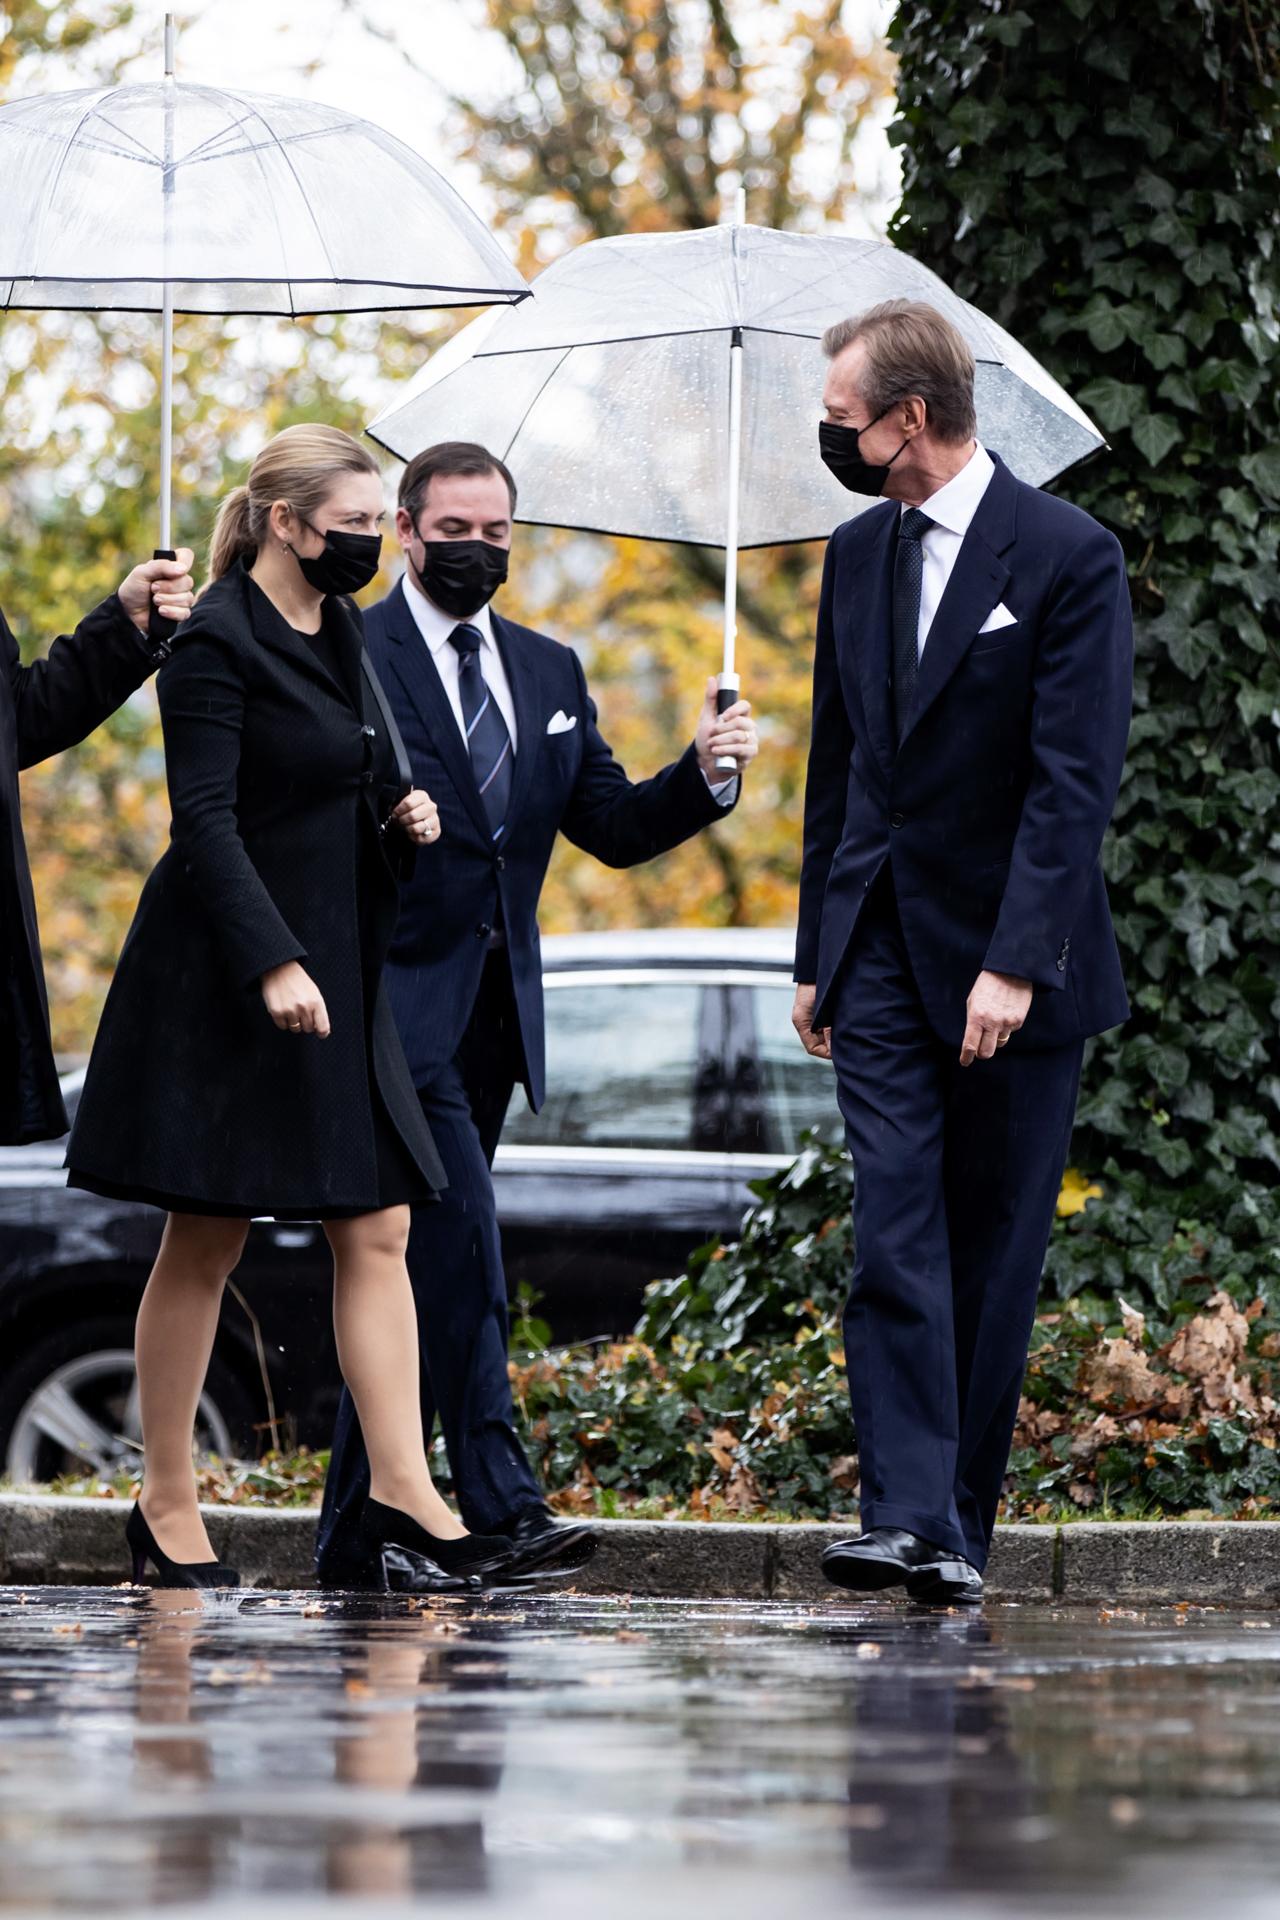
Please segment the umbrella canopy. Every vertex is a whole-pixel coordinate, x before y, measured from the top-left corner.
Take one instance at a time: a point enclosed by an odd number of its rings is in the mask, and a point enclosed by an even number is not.
[[[171,558],[173,319],[175,312],[283,315],[515,303],[530,291],[477,216],[428,162],[382,129],[348,113],[306,101],[186,84],[174,77],[176,29],[171,13],[165,23],[165,76],[161,82],[38,96],[0,106],[0,307],[156,311],[162,318],[159,554]]]
[[[520,481],[520,521],[733,549],[820,538],[872,501],[847,493],[822,466],[815,443],[823,365],[817,342],[828,325],[885,299],[903,296],[930,302],[956,324],[975,352],[979,437],[1023,479],[1040,486],[1105,442],[1088,417],[1018,342],[908,255],[885,243],[733,225],[686,233],[627,236],[585,243],[538,276],[535,299],[517,311],[484,314],[435,354],[409,388],[370,424],[370,436],[403,459],[444,438],[478,439],[513,465]],[[741,486],[735,501],[730,458],[732,348],[741,345]]]
[[[331,107],[301,100],[194,85],[168,78],[158,82],[32,97],[0,107],[0,307],[163,311],[166,287],[176,312],[285,315],[518,302],[530,291],[481,220],[428,162],[378,126]]]

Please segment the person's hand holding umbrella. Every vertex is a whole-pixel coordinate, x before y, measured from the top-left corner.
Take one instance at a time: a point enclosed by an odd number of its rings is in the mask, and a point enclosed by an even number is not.
[[[118,598],[127,615],[143,633],[147,633],[153,609],[165,620],[178,625],[190,612],[194,599],[193,550],[181,547],[173,559],[153,559],[135,566],[118,588]]]
[[[759,751],[758,733],[749,702],[737,699],[721,713],[718,709],[721,693],[718,681],[713,677],[708,680],[706,694],[695,737],[699,765],[713,790],[740,774]]]

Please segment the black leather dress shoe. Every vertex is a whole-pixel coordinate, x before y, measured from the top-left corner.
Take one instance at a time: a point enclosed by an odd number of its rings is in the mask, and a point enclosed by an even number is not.
[[[980,1604],[983,1596],[983,1578],[974,1566],[961,1556],[944,1558],[935,1568],[921,1570],[908,1576],[906,1584],[909,1597],[918,1603],[937,1606],[968,1606]]]
[[[589,1561],[597,1549],[599,1537],[591,1527],[582,1522],[558,1522],[548,1508],[529,1508],[497,1529],[511,1543],[512,1557],[506,1570],[509,1574],[543,1580],[558,1578],[579,1569]]]
[[[954,1553],[901,1528],[883,1526],[869,1530],[858,1538],[834,1543],[823,1552],[821,1567],[828,1580],[846,1589],[862,1592],[876,1592],[904,1584],[911,1592],[913,1581],[924,1590],[956,1575],[969,1564]],[[931,1590],[914,1596],[932,1599]]]

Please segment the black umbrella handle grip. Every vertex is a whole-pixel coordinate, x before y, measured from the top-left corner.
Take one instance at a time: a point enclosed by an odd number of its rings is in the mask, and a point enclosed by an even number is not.
[[[158,662],[167,658],[171,650],[171,642],[179,624],[162,615],[158,610],[153,599],[149,610],[147,636]],[[177,560],[177,551],[156,549],[153,554],[153,559]]]
[[[741,689],[739,677],[735,674],[720,674],[716,702],[717,714],[723,714],[741,699]],[[736,760],[731,757],[722,756],[717,758],[714,764],[717,770],[735,774],[739,771]]]

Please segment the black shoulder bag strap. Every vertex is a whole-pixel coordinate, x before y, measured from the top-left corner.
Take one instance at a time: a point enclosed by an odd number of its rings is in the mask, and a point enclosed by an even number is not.
[[[413,774],[404,742],[388,700],[372,665],[367,649],[361,648],[361,669],[385,726],[396,762],[400,799],[412,790],[414,785]]]

